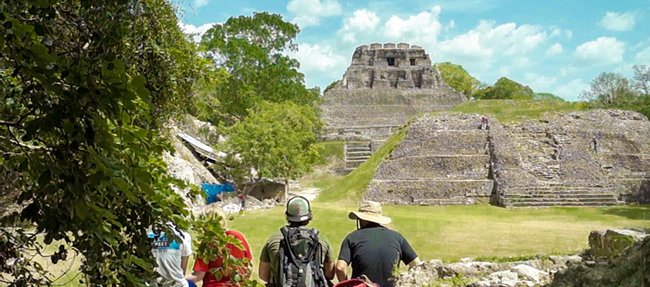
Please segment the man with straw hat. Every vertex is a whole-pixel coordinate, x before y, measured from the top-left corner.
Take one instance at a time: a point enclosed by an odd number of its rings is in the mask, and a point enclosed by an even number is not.
[[[357,278],[363,275],[367,276],[372,282],[377,283],[382,287],[387,286],[391,287],[395,284],[391,279],[393,270],[401,261],[411,267],[418,265],[420,261],[417,255],[406,239],[399,233],[386,227],[391,222],[391,218],[382,215],[382,206],[377,202],[367,201],[361,203],[358,211],[349,212],[349,218],[357,221],[357,230],[349,234],[342,242],[336,268],[336,272],[339,282],[348,279],[346,272],[348,265],[352,265],[352,277]]]

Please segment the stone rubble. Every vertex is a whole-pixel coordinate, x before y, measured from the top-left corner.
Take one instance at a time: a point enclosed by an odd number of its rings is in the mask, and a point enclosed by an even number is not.
[[[599,238],[617,238],[617,240],[604,239],[599,241],[600,246],[595,246],[580,255],[562,256],[552,256],[524,261],[496,263],[475,261],[471,259],[463,258],[461,262],[445,263],[439,260],[426,261],[406,272],[400,273],[395,286],[402,287],[431,286],[445,286],[454,287],[458,286],[477,287],[513,287],[554,286],[562,287],[577,286],[619,286],[611,284],[617,280],[624,282],[622,286],[643,286],[637,284],[645,278],[650,284],[650,267],[644,271],[642,266],[650,266],[650,240],[650,235],[638,230],[631,230],[611,229],[591,232],[590,239],[598,234]],[[460,278],[470,283],[463,285],[451,285],[448,279],[455,277]],[[613,257],[603,258],[601,253],[594,252],[593,248],[600,250],[617,251],[608,254]],[[622,247],[618,242],[627,242],[626,246]],[[596,254],[601,257],[592,257],[591,253]]]

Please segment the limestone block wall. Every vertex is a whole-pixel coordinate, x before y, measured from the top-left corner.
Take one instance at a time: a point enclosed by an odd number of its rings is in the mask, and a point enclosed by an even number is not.
[[[404,139],[378,169],[363,198],[393,204],[467,204],[490,197],[491,203],[503,206],[554,206],[561,205],[580,206],[609,205],[638,202],[650,202],[650,121],[640,114],[628,111],[612,110],[595,110],[591,111],[547,115],[540,119],[513,124],[503,124],[491,118],[489,131],[479,130],[480,115],[445,113],[425,116],[412,123]]]
[[[531,204],[535,202],[546,205],[608,205],[623,202],[647,202],[650,198],[650,188],[649,184],[650,150],[647,138],[650,134],[650,122],[643,116],[635,112],[614,110],[597,110],[593,111],[547,115],[540,120],[529,121],[513,125],[504,125],[502,129],[491,131],[492,157],[492,166],[496,180],[497,204],[508,206],[513,203]],[[507,197],[516,198],[518,202],[508,201]],[[595,139],[596,149],[593,145]]]
[[[411,125],[404,140],[379,168],[369,186],[364,198],[386,203],[401,204],[470,204],[480,200],[487,200],[492,193],[493,181],[489,179],[489,158],[487,139],[488,133],[479,129],[481,116],[449,113],[444,113],[433,116],[424,116]]]

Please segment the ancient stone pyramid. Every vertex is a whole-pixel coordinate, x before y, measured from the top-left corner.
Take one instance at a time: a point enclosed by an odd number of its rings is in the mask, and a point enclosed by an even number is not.
[[[404,43],[396,45],[391,43],[358,46],[353,55],[351,64],[346,71],[342,79],[335,86],[324,93],[323,113],[322,117],[326,124],[326,139],[354,139],[381,140],[387,138],[395,128],[405,124],[410,120],[428,112],[445,110],[466,100],[465,96],[451,88],[443,81],[438,71],[432,65],[428,54],[421,47]]]

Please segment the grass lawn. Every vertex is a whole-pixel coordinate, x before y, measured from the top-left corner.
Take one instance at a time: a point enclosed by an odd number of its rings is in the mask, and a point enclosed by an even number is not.
[[[403,234],[408,240],[422,259],[441,259],[445,261],[454,261],[464,257],[502,258],[541,255],[570,254],[587,248],[587,237],[590,231],[597,229],[631,227],[650,228],[650,206],[635,206],[592,208],[577,208],[507,209],[486,205],[474,205],[472,206],[386,206],[383,211],[394,220],[391,227]],[[243,232],[247,238],[256,257],[258,257],[266,238],[285,223],[283,206],[268,210],[250,211],[230,222],[230,227]],[[314,219],[311,226],[318,228],[329,239],[338,256],[339,245],[345,236],[356,228],[354,221],[347,219],[348,212],[356,207],[352,205],[325,204],[313,203]]]

